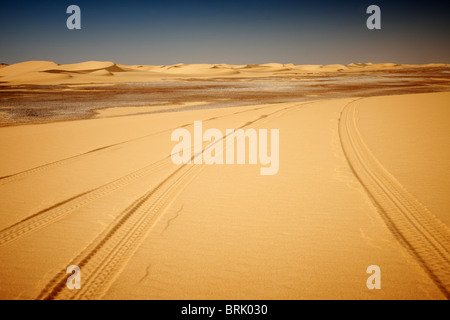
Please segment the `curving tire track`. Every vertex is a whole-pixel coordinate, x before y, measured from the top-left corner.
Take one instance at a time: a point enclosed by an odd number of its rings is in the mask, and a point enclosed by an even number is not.
[[[106,291],[122,266],[134,252],[157,216],[159,212],[165,209],[176,196],[201,168],[201,166],[183,166],[178,169],[154,189],[139,198],[121,214],[119,218],[74,260],[73,264],[78,265],[82,271],[82,289],[70,291],[66,287],[67,274],[64,269],[55,277],[39,295],[37,299],[93,299],[101,297]]]
[[[69,213],[105,196],[138,180],[153,173],[163,167],[170,164],[170,157],[167,157],[157,162],[153,163],[113,181],[91,190],[75,196],[36,213],[0,231],[0,247],[8,244],[31,232],[35,231],[62,218]]]
[[[0,177],[0,186],[6,184],[20,180],[21,180],[31,175],[46,171],[47,170],[69,164],[76,161],[85,156],[100,152],[105,152],[112,151],[111,149],[115,147],[120,147],[127,144],[158,135],[164,133],[172,131],[178,128],[188,127],[192,125],[192,123],[187,123],[179,126],[163,130],[124,141],[108,145],[97,148],[69,157],[48,163],[35,167],[19,172],[5,176]],[[258,107],[252,109],[240,111],[225,115],[221,116],[213,117],[208,119],[202,120],[205,122],[223,118],[229,116],[253,111],[265,108],[263,107]]]
[[[137,138],[105,146],[98,148],[79,154],[66,158],[52,162],[32,168],[16,173],[6,176],[0,177],[0,185],[2,185],[16,181],[24,179],[28,176],[42,172],[44,172],[49,169],[55,168],[60,166],[65,165],[78,160],[84,156],[103,151],[111,151],[110,149],[114,147],[147,137],[147,136]]]
[[[357,108],[361,99],[357,99],[345,106],[341,114],[339,122],[339,132],[342,146],[347,159],[352,169],[375,203],[385,222],[395,236],[413,255],[443,294],[450,300],[450,229],[439,220],[422,204],[401,185],[383,166],[374,156],[363,140],[357,125]]]
[[[154,223],[165,211],[183,190],[206,165],[183,164],[157,186],[140,197],[118,216],[116,220],[69,264],[80,266],[82,273],[82,288],[78,290],[70,290],[66,288],[66,281],[68,276],[65,268],[54,277],[40,293],[37,299],[98,299],[103,296],[151,229]],[[306,103],[277,110],[245,124],[241,128],[260,125],[295,108],[301,107],[310,103]]]
[[[14,241],[31,232],[35,231],[60,219],[69,213],[105,196],[134,182],[150,174],[164,166],[171,164],[171,157],[169,156],[159,161],[151,164],[106,184],[75,196],[55,204],[48,208],[42,210],[4,229],[0,230],[0,247],[4,246]],[[0,185],[24,178],[29,175],[36,173],[58,166],[66,164],[77,159],[82,156],[93,153],[109,149],[112,147],[124,144],[141,139],[172,130],[168,129],[149,135],[103,147],[78,155],[41,166],[0,179]],[[233,113],[231,115],[257,110],[263,108],[261,107],[250,109]],[[230,115],[226,115],[221,117],[215,117],[205,120],[205,122],[215,120]],[[185,124],[180,127],[187,127],[192,124]]]

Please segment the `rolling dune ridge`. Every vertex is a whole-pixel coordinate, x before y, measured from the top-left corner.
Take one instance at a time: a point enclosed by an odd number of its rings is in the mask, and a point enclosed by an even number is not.
[[[245,65],[213,64],[178,64],[166,66],[149,66],[139,65],[127,66],[111,62],[91,61],[73,64],[59,65],[53,62],[43,61],[28,61],[4,67],[0,71],[0,85],[43,84],[50,85],[69,84],[92,83],[100,82],[113,83],[172,80],[180,76],[187,77],[207,78],[220,76],[229,78],[244,77],[252,78],[257,77],[268,77],[284,75],[300,75],[306,73],[354,72],[388,70],[400,70],[414,68],[444,68],[449,66],[444,64],[410,65],[399,65],[391,63],[374,64],[370,63],[352,63],[348,65],[337,64],[329,65],[300,65],[273,63]]]

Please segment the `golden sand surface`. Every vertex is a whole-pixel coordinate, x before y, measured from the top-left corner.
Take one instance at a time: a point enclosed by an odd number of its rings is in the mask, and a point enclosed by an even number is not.
[[[431,93],[333,98],[204,108],[203,101],[185,105],[175,111],[168,107],[161,112],[137,112],[123,108],[107,109],[88,119],[0,127],[0,298],[7,299],[448,299],[450,291],[449,171],[450,155],[449,92]],[[279,172],[270,176],[260,175],[260,165],[174,164],[171,159],[172,148],[171,133],[179,127],[193,132],[193,122],[202,120],[204,130],[215,128],[223,131],[229,128],[279,129]],[[116,77],[121,70],[131,69],[134,77],[164,69],[164,74],[192,74],[211,70],[210,65],[161,67],[127,66],[105,63],[84,63],[73,66],[61,66],[50,63],[32,63],[3,68],[1,81],[20,83],[34,75],[40,81],[59,82],[76,72],[82,77]],[[223,74],[234,70],[240,73],[290,69],[317,70],[317,66],[292,66],[268,64],[248,66],[215,65]],[[82,289],[68,290],[66,268],[78,264],[82,273]],[[368,290],[366,268],[377,264],[381,270],[381,290]],[[319,67],[334,69],[381,68],[375,65],[338,66]],[[43,67],[48,78],[41,80]]]
[[[0,85],[21,85],[25,84],[50,85],[96,83],[113,83],[174,80],[182,78],[208,78],[212,77],[235,78],[260,78],[278,75],[293,76],[304,74],[321,74],[333,72],[355,72],[389,70],[401,71],[405,69],[424,68],[445,68],[450,65],[444,64],[410,65],[399,65],[391,63],[353,63],[346,65],[337,64],[329,65],[300,65],[275,63],[242,65],[220,64],[190,64],[162,65],[158,66],[152,65],[134,65],[130,66],[107,61],[90,61],[79,63],[62,65],[47,61],[28,61],[11,65],[0,69]]]

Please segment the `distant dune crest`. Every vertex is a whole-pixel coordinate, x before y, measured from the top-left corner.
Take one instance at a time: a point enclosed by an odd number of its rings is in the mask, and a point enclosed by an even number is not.
[[[430,68],[447,67],[448,64],[402,65],[391,63],[351,63],[347,65],[340,64],[320,65],[301,65],[274,63],[238,65],[226,64],[188,64],[180,63],[172,65],[124,65],[106,61],[89,61],[80,63],[60,65],[49,61],[29,61],[10,65],[0,64],[0,85],[41,84],[49,85],[95,83],[109,83],[142,82],[172,80],[183,78],[213,78],[217,77],[238,78],[250,78],[283,76],[294,76],[311,73],[354,72],[384,70],[391,69],[422,68],[426,67]]]

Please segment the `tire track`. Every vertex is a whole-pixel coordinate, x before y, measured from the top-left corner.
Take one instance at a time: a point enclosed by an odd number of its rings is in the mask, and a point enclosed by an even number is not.
[[[183,164],[157,186],[140,197],[118,216],[116,220],[69,264],[80,266],[82,273],[82,288],[78,290],[70,290],[66,288],[66,281],[68,276],[64,267],[39,294],[38,299],[98,299],[103,296],[126,265],[128,261],[148,234],[156,221],[183,190],[206,165]],[[253,121],[248,122],[239,128],[255,126],[260,122],[265,123],[271,119],[292,109],[305,106],[303,104],[284,108],[262,116]],[[192,163],[196,155],[191,158]],[[222,141],[226,136],[216,142]]]
[[[116,143],[93,149],[76,155],[52,162],[32,168],[19,172],[9,175],[0,177],[0,186],[5,184],[23,179],[31,175],[35,174],[54,168],[74,162],[85,156],[90,155],[94,153],[111,151],[112,148],[117,147],[141,140],[147,138],[168,132],[172,131],[178,128],[190,127],[193,123],[188,123],[179,126],[163,130],[146,135]],[[202,121],[206,122],[223,118],[234,115],[258,110],[265,107],[257,107],[249,110],[245,110],[236,112],[221,116],[213,117]]]
[[[0,186],[5,184],[23,179],[31,175],[67,164],[75,161],[84,156],[89,155],[102,151],[109,151],[111,148],[125,144],[148,136],[143,136],[145,137],[141,137],[105,146],[98,148],[79,154],[66,158],[52,162],[39,166],[26,170],[13,174],[6,176],[0,177]]]
[[[35,231],[64,217],[69,213],[105,196],[138,180],[158,170],[163,167],[171,164],[170,156],[151,164],[106,184],[63,201],[36,213],[0,231],[0,247],[8,244],[31,232]]]
[[[62,218],[71,212],[84,206],[130,184],[135,181],[140,179],[150,174],[164,166],[171,164],[171,155],[163,159],[106,184],[91,190],[72,197],[40,211],[0,231],[0,247],[4,246],[18,239],[27,234],[38,230]],[[51,167],[58,163],[52,163],[45,167],[37,167],[36,172]],[[117,144],[95,150],[98,151],[117,145]],[[245,110],[233,113],[233,115],[249,111]],[[204,121],[211,121],[219,118],[215,117]],[[262,107],[251,109],[250,111],[261,109]],[[34,172],[24,172],[31,175]],[[158,132],[160,133],[165,132],[171,129]],[[181,127],[190,126],[187,124]]]
[[[375,157],[363,140],[357,125],[357,108],[361,98],[346,105],[342,111],[339,123],[339,133],[343,149],[347,159],[353,171],[377,206],[384,220],[397,239],[409,250],[447,299],[450,299],[450,229],[438,219],[422,204],[401,185],[383,166]]]

